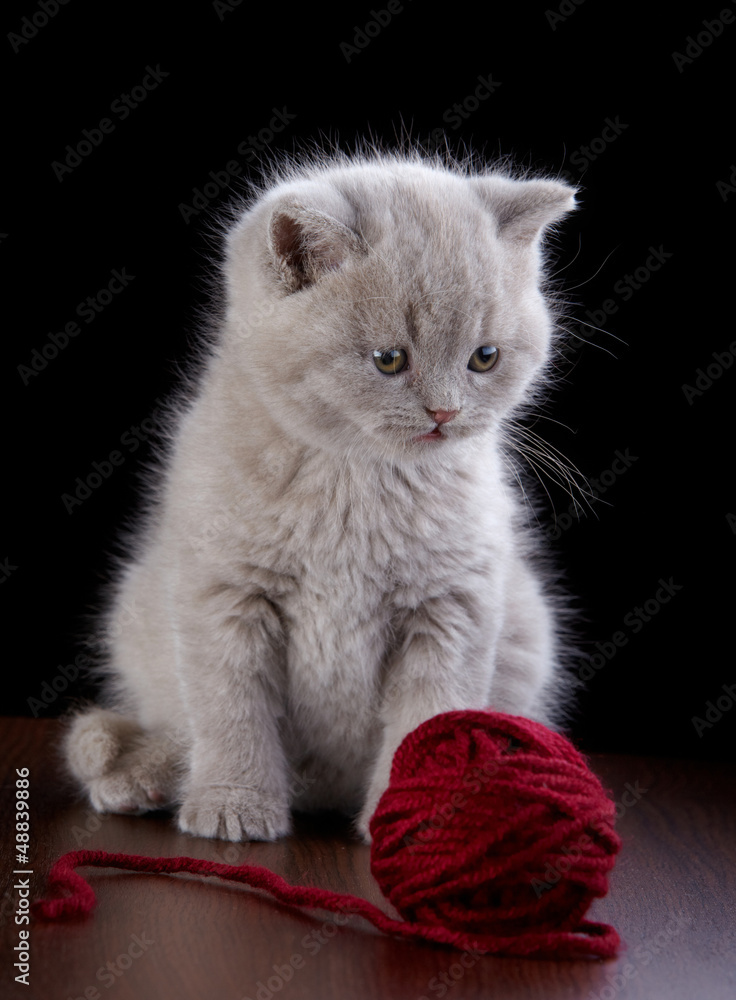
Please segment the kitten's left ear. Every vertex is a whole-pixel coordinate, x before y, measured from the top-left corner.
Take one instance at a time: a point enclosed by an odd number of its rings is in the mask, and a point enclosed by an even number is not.
[[[576,207],[575,196],[576,190],[560,181],[550,180],[518,181],[491,175],[486,177],[472,178],[470,182],[493,213],[497,221],[499,234],[502,238],[516,242],[530,244],[540,237],[546,228]]]
[[[269,249],[277,272],[290,290],[295,291],[314,283],[325,273],[339,268],[351,254],[365,251],[365,244],[359,235],[333,217],[315,209],[294,206],[277,209],[271,217],[268,233]]]

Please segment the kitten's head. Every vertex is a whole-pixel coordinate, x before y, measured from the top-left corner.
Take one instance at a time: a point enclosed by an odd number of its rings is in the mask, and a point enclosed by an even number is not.
[[[495,173],[472,175],[423,163],[384,158],[374,161],[323,166],[274,187],[243,215],[228,237],[228,314],[225,339],[228,360],[242,375],[244,386],[292,436],[340,454],[367,452],[389,458],[423,457],[498,427],[500,420],[527,399],[548,358],[553,324],[540,284],[542,276],[541,240],[546,229],[574,207],[574,190],[555,180],[517,180]]]

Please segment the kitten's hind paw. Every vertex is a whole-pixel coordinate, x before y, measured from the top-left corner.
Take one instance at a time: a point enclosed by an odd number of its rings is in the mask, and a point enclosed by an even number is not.
[[[291,818],[288,806],[255,787],[224,785],[215,785],[193,789],[186,795],[178,816],[178,826],[181,831],[197,836],[235,841],[273,841],[291,832]]]
[[[139,782],[128,772],[121,770],[89,783],[88,790],[91,803],[94,809],[102,813],[113,813],[139,815],[149,812],[169,808],[173,805],[171,797],[164,788],[152,785],[147,782]]]
[[[180,762],[178,744],[166,736],[142,738],[138,746],[121,756],[116,765],[110,772],[87,783],[90,800],[94,808],[100,812],[139,814],[173,807],[178,800]]]
[[[64,735],[64,753],[69,770],[77,780],[86,783],[102,777],[112,771],[120,757],[142,732],[140,726],[133,720],[112,711],[98,708],[93,708],[76,715],[71,720]]]

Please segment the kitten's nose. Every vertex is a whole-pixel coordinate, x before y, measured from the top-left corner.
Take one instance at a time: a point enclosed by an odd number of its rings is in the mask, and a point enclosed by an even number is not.
[[[427,411],[433,419],[435,423],[439,425],[447,423],[456,417],[459,411],[457,410],[431,410],[427,409]]]

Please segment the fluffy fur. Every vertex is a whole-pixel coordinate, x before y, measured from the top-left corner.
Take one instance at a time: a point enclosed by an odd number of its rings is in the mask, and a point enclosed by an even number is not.
[[[558,618],[548,578],[538,570],[504,437],[515,413],[532,399],[550,358],[555,321],[544,288],[542,241],[549,228],[574,207],[574,190],[556,180],[531,179],[413,156],[377,154],[292,165],[241,210],[226,236],[224,313],[194,390],[178,418],[148,524],[121,570],[109,607],[106,704],[75,715],[64,740],[67,764],[98,810],[118,812],[177,807],[178,827],[197,836],[271,840],[289,832],[291,809],[335,808],[354,814],[361,836],[388,780],[393,752],[407,733],[435,713],[489,707],[556,724],[568,695],[558,657]],[[396,374],[379,372],[373,352],[406,351],[407,366]],[[479,373],[468,366],[474,351],[496,346],[498,362]]]

